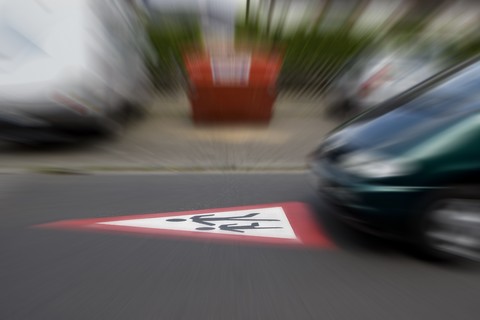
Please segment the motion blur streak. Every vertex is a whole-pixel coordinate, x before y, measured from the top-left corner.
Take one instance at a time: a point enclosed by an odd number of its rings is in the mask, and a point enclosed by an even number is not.
[[[113,132],[123,124],[124,116],[135,111],[139,111],[151,96],[152,88],[147,66],[147,50],[150,46],[145,31],[145,22],[140,11],[131,3],[123,1],[98,1],[78,0],[66,1],[39,0],[1,1],[0,32],[2,43],[2,58],[0,62],[0,120],[3,124],[0,131],[0,137],[8,141],[18,142],[67,140],[77,134],[92,132]],[[78,112],[79,108],[87,111]]]
[[[477,266],[472,261],[480,261],[480,32],[480,4],[471,0],[0,0],[0,319],[288,319],[478,319],[480,284]],[[173,213],[173,217],[157,220],[150,235],[136,232],[138,225],[129,225],[129,233],[99,233],[90,223],[83,233],[69,228],[34,228],[53,223],[77,227],[84,221],[118,221],[127,216],[133,219],[152,213]],[[171,231],[153,229],[172,225],[185,232],[251,235],[285,233],[289,240],[272,247],[268,241],[216,242],[206,236],[171,238]],[[302,238],[296,230],[321,230],[336,250],[282,245]],[[296,211],[257,211],[277,203],[302,203],[313,213],[307,221]],[[240,214],[210,214],[232,206],[252,208]],[[196,212],[186,216],[175,216],[180,212]]]

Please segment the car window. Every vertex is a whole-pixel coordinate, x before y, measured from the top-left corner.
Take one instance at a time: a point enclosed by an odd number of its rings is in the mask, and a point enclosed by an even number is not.
[[[448,116],[454,113],[460,113],[480,110],[480,62],[458,73],[458,74],[443,83],[409,102],[404,106],[394,111],[397,113],[415,113],[423,117],[437,117]]]
[[[473,114],[480,111],[480,62],[457,73],[438,85],[421,94],[404,104],[391,109],[387,106],[384,112],[381,107],[379,112],[367,113],[351,123],[344,129],[356,133],[351,141],[364,146],[381,146],[387,144],[394,145],[398,148],[404,147],[405,144],[414,144],[435,133],[443,130]]]

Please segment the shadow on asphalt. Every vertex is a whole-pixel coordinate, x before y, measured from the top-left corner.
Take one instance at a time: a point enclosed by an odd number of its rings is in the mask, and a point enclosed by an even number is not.
[[[41,141],[43,142],[36,141],[14,142],[0,142],[0,153],[5,153],[23,155],[49,153],[62,153],[74,151],[80,151],[87,150],[94,147],[99,143],[114,142],[122,136],[109,136],[98,134],[90,134],[82,137],[78,136],[62,141]]]
[[[127,130],[130,130],[139,124],[146,116],[146,114],[133,114],[124,124],[123,129],[116,133],[108,133],[92,132],[76,133],[61,135],[57,137],[50,137],[42,141],[36,141],[34,137],[18,142],[0,141],[0,153],[22,154],[51,153],[59,153],[73,151],[78,151],[87,150],[100,143],[112,143],[120,139],[125,135]]]

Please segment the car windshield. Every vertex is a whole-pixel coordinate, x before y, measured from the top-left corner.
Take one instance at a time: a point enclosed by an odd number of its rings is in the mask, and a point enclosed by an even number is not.
[[[399,146],[407,143],[419,142],[423,139],[454,124],[468,116],[480,110],[480,63],[476,63],[453,76],[446,81],[415,98],[406,104],[372,119],[367,116],[364,120],[355,121],[350,128],[345,128],[352,133],[352,141],[363,146],[378,147],[386,144]]]
[[[444,117],[460,114],[466,114],[473,111],[477,111],[480,106],[480,62],[461,72],[443,83],[411,101],[404,106],[393,111],[393,115],[402,115],[406,114],[421,118]]]

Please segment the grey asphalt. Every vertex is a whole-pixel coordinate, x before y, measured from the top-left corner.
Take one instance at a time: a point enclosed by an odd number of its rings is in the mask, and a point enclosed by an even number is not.
[[[420,260],[400,245],[363,236],[350,230],[332,218],[333,211],[314,194],[305,174],[242,174],[220,173],[214,174],[100,175],[0,175],[0,319],[233,319],[479,319],[480,272],[476,265],[444,265]],[[191,210],[289,201],[300,201],[309,204],[317,214],[318,221],[338,247],[333,250],[260,246],[162,238],[135,235],[40,229],[30,226],[59,220],[103,217],[158,212]]]

